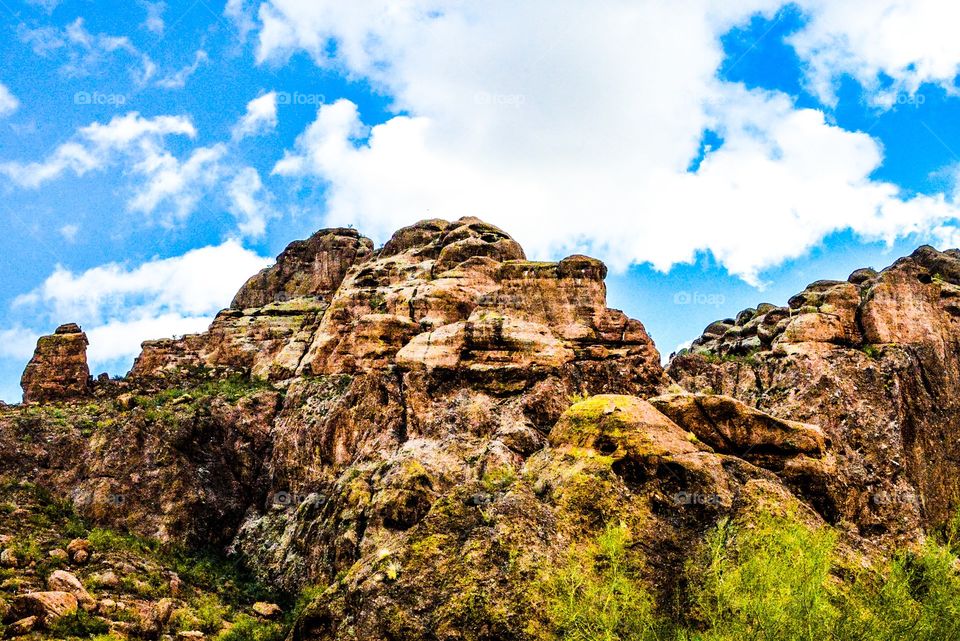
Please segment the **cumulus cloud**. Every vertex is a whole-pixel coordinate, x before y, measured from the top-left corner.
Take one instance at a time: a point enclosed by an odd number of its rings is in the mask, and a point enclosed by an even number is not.
[[[162,36],[165,30],[165,22],[162,16],[167,8],[165,2],[152,2],[148,0],[141,3],[147,12],[147,17],[142,26],[151,32],[157,35]]]
[[[243,236],[258,237],[263,236],[266,230],[267,220],[275,215],[270,202],[270,195],[264,187],[258,172],[254,168],[246,167],[234,176],[228,187],[228,194],[230,201],[229,209],[238,222],[238,230]]]
[[[203,50],[198,50],[195,55],[193,63],[175,72],[156,81],[156,86],[166,89],[179,89],[184,87],[188,79],[199,70],[202,65],[209,62],[209,55]]]
[[[9,358],[19,360],[26,362],[33,354],[40,333],[35,331],[20,327],[5,329],[0,329],[0,358]]]
[[[131,211],[152,214],[159,209],[166,211],[171,222],[181,222],[188,218],[208,191],[219,181],[225,169],[220,164],[226,153],[226,146],[220,144],[210,147],[196,148],[183,162],[167,151],[149,153],[132,167],[132,171],[143,176],[144,182],[136,187],[128,206]]]
[[[788,40],[807,63],[807,79],[812,90],[829,105],[836,102],[835,90],[841,77],[848,74],[858,80],[880,106],[890,106],[901,92],[916,93],[924,83],[936,85],[951,93],[957,93],[955,80],[960,70],[960,40],[956,36],[955,26],[960,20],[960,5],[942,0],[847,0],[840,2],[829,0],[803,0],[799,3],[809,18],[806,26]]]
[[[255,169],[232,161],[229,144],[222,143],[196,147],[177,156],[169,149],[167,138],[173,135],[195,140],[197,132],[190,119],[179,116],[160,116],[146,119],[135,111],[103,123],[93,123],[79,129],[71,139],[58,146],[42,160],[31,162],[11,161],[0,163],[0,174],[19,187],[33,189],[69,174],[79,176],[120,166],[128,181],[127,209],[134,213],[153,215],[163,224],[176,225],[185,222],[209,197],[212,207],[223,207],[237,219],[237,233],[241,236],[262,237],[268,220],[276,215],[271,204],[273,198]],[[251,102],[251,107],[235,131],[250,133],[268,126],[275,113],[268,94]],[[61,231],[68,240],[71,229],[69,225]]]
[[[100,170],[115,162],[122,156],[133,156],[148,165],[157,164],[164,137],[170,135],[180,135],[192,138],[196,136],[196,131],[189,119],[177,116],[160,116],[153,118],[145,118],[135,111],[122,116],[116,116],[107,123],[93,123],[78,130],[74,138],[58,146],[43,161],[24,163],[15,161],[0,163],[0,174],[21,187],[36,188],[69,172],[81,176],[93,171]]]
[[[273,130],[277,125],[277,92],[269,92],[249,102],[244,115],[234,128],[233,133],[234,138],[238,140],[250,136],[259,135]]]
[[[16,112],[19,107],[19,101],[10,91],[6,86],[0,83],[0,118],[6,117]]]
[[[90,358],[94,364],[138,355],[140,343],[144,340],[200,331],[207,326],[216,312],[227,305],[246,278],[268,265],[270,261],[243,247],[235,240],[220,245],[200,248],[172,258],[158,259],[135,266],[112,263],[77,273],[60,266],[34,291],[19,297],[14,301],[14,308],[32,311],[36,318],[54,325],[63,322],[79,322],[90,337]],[[11,356],[21,357],[32,352],[36,332],[19,328],[0,331],[0,344],[6,345]]]
[[[589,250],[619,267],[646,261],[663,270],[710,250],[730,271],[758,284],[764,269],[803,254],[833,231],[849,229],[864,237],[889,239],[951,225],[959,213],[948,196],[906,196],[895,185],[870,179],[884,159],[880,145],[867,134],[838,128],[820,111],[798,108],[789,95],[753,90],[717,78],[724,55],[720,37],[758,13],[771,19],[784,3],[770,0],[594,3],[577,0],[485,3],[482,10],[451,0],[355,3],[309,0],[272,0],[261,4],[257,59],[278,65],[298,51],[306,51],[319,66],[366,79],[393,98],[397,116],[371,127],[348,100],[325,105],[273,171],[280,176],[314,178],[324,182],[329,223],[354,223],[381,239],[395,227],[428,216],[478,215],[509,228],[533,254],[542,256]],[[835,24],[824,2],[801,2],[814,30],[819,18]],[[721,144],[702,152],[706,132],[717,134]]]

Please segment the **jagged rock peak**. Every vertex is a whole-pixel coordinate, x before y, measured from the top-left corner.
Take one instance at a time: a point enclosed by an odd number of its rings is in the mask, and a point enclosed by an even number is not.
[[[55,330],[54,334],[41,337],[38,341],[34,355],[24,371],[21,381],[24,402],[47,402],[82,397],[90,392],[90,376],[86,352],[88,344],[87,336],[76,323],[63,324]]]
[[[245,309],[262,307],[269,304],[303,296],[329,297],[340,285],[348,269],[357,262],[370,255],[373,250],[373,242],[353,229],[346,228],[322,229],[306,240],[293,242],[281,253],[274,265],[251,277],[236,295],[231,305],[233,309]]]
[[[606,307],[605,267],[600,260],[578,255],[555,262],[527,262],[522,247],[504,231],[477,218],[467,217],[450,222],[432,218],[401,229],[379,250],[353,229],[322,230],[306,241],[292,243],[271,267],[250,279],[237,296],[231,309],[221,312],[207,333],[182,339],[147,342],[131,374],[136,378],[176,377],[189,370],[219,368],[280,382],[304,375],[355,374],[399,367],[403,370],[438,369],[474,378],[510,371],[516,384],[525,387],[544,377],[545,369],[555,371],[571,366],[623,377],[635,385],[627,388],[609,381],[606,391],[655,391],[664,379],[658,355],[642,324]]]

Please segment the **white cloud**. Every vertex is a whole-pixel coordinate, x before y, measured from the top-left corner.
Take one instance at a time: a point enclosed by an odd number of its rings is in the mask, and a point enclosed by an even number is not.
[[[10,91],[6,86],[0,83],[0,118],[6,117],[16,112],[20,105],[19,101]]]
[[[255,29],[257,25],[254,19],[254,9],[252,0],[228,0],[225,6],[224,15],[232,21],[237,28],[240,42],[246,42],[249,33]]]
[[[208,54],[203,50],[197,50],[193,63],[181,69],[174,73],[157,80],[156,85],[165,89],[178,89],[183,88],[190,77],[197,72],[201,65],[206,64],[209,60]]]
[[[231,161],[230,148],[226,142],[197,147],[178,157],[167,148],[167,137],[176,135],[194,139],[198,133],[189,119],[177,116],[142,117],[135,111],[105,123],[94,123],[78,130],[72,139],[58,146],[43,160],[25,163],[15,161],[0,163],[0,174],[17,186],[35,189],[66,174],[79,176],[120,166],[123,175],[129,179],[127,209],[131,212],[157,216],[161,223],[171,225],[184,223],[206,198],[212,199],[218,207],[226,208],[237,219],[239,236],[263,236],[267,221],[275,215],[271,205],[272,195],[262,182],[257,170]],[[269,109],[253,108],[248,112],[256,115],[245,126],[259,128],[265,114],[269,117]],[[67,226],[60,232],[68,239],[72,226]]]
[[[139,355],[142,343],[147,340],[185,335],[202,332],[208,327],[212,319],[208,316],[194,317],[186,317],[175,314],[164,314],[160,316],[126,321],[112,320],[101,326],[94,327],[87,332],[89,342],[88,359],[93,367],[119,360],[128,360]]]
[[[73,139],[60,145],[42,161],[29,163],[13,162],[0,163],[0,173],[21,187],[36,188],[51,180],[57,179],[68,171],[80,176],[92,171],[100,170],[119,160],[119,156],[133,156],[140,162],[155,163],[161,153],[163,137],[170,135],[183,135],[192,138],[196,136],[196,131],[189,119],[175,116],[161,116],[153,118],[145,118],[135,111],[122,116],[116,116],[106,124],[94,123],[78,130]]]
[[[54,52],[65,51],[67,55],[67,61],[61,68],[62,73],[70,77],[83,77],[92,74],[109,58],[117,54],[132,58],[136,63],[129,71],[134,78],[148,77],[147,69],[154,64],[135,47],[128,37],[105,34],[94,34],[87,30],[83,18],[78,18],[62,29],[46,27],[31,30],[21,25],[19,29],[20,40],[29,44],[38,55],[47,56]]]
[[[269,92],[249,102],[244,115],[234,128],[233,133],[234,138],[238,140],[250,136],[259,135],[273,130],[277,125],[277,92]]]
[[[52,13],[55,8],[61,4],[62,0],[28,0],[28,4],[30,4],[41,8],[48,13]]]
[[[25,365],[27,361],[32,357],[40,333],[21,327],[15,327],[8,329],[0,330],[0,358],[9,358],[23,361]]]
[[[536,0],[520,3],[497,0],[478,7],[449,0],[356,3],[310,0],[272,0],[261,5],[257,59],[277,64],[302,49],[320,65],[367,79],[394,99],[394,108],[409,113],[369,128],[349,101],[322,106],[315,121],[273,170],[281,176],[313,176],[325,182],[329,223],[353,223],[382,240],[393,228],[427,216],[479,215],[509,229],[536,256],[588,250],[619,267],[647,260],[663,270],[709,249],[729,270],[756,284],[762,270],[804,253],[833,231],[849,229],[865,237],[891,239],[913,232],[926,233],[955,219],[959,212],[945,196],[907,198],[894,185],[870,179],[883,160],[882,147],[868,135],[835,127],[818,111],[797,108],[789,97],[775,92],[752,91],[716,78],[724,56],[719,37],[759,11],[771,18],[782,3],[774,0],[607,2]],[[719,131],[724,144],[708,152],[696,172],[689,172],[706,130]]]
[[[137,188],[127,206],[131,211],[151,214],[164,207],[169,208],[171,221],[178,222],[185,220],[195,209],[202,198],[220,179],[224,171],[220,163],[226,154],[226,146],[219,144],[211,147],[201,147],[194,150],[187,159],[182,162],[169,153],[150,153],[132,167],[132,171],[144,177],[144,183]]]
[[[167,7],[164,2],[152,2],[148,0],[141,3],[147,11],[147,17],[142,26],[151,32],[157,35],[162,36],[165,30],[165,24],[163,15]]]
[[[233,178],[228,187],[228,194],[230,201],[230,210],[238,222],[238,230],[243,236],[258,237],[263,236],[266,230],[267,220],[275,215],[269,201],[270,197],[263,185],[259,174],[254,168],[246,167]]]
[[[75,242],[77,236],[80,230],[79,226],[75,224],[69,224],[62,226],[59,230],[60,235],[68,242],[72,243]]]
[[[226,306],[246,279],[272,262],[244,248],[234,240],[221,245],[201,248],[176,257],[150,261],[134,267],[113,263],[76,273],[59,266],[38,289],[15,299],[14,308],[31,311],[39,321],[80,323],[89,334],[91,362],[96,364],[120,358],[131,358],[139,353],[140,343],[144,340],[200,331],[207,326],[217,311]],[[0,331],[0,345],[12,345],[10,356],[21,357],[36,333],[23,329]],[[27,355],[34,349],[30,343]]]
[[[960,4],[945,0],[800,0],[809,20],[805,27],[788,40],[808,64],[807,75],[810,86],[821,98],[831,104],[836,102],[835,88],[843,74],[850,74],[869,90],[878,104],[890,106],[901,92],[916,93],[924,82],[934,84],[951,93],[956,93],[955,79],[960,71],[960,40],[956,36],[956,25],[960,20]],[[889,86],[883,85],[882,76],[889,78]]]

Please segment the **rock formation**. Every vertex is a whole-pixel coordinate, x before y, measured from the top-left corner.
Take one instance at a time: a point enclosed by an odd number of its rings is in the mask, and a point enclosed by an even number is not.
[[[23,378],[38,406],[0,407],[0,478],[24,475],[70,501],[90,521],[179,545],[226,547],[262,581],[290,595],[311,584],[324,588],[296,620],[291,639],[534,639],[545,615],[535,588],[566,552],[619,523],[633,532],[635,561],[661,604],[677,604],[680,575],[707,531],[728,519],[747,518],[770,505],[785,506],[812,524],[838,526],[845,549],[862,550],[890,538],[917,541],[960,500],[960,480],[952,457],[960,373],[956,347],[960,254],[922,249],[882,273],[859,271],[846,282],[817,282],[783,308],[765,305],[709,327],[691,352],[674,358],[667,373],[642,323],[606,306],[605,265],[582,255],[550,263],[531,262],[506,232],[474,218],[424,221],[398,231],[381,249],[352,229],[324,230],[287,248],[272,266],[250,279],[206,333],[146,343],[128,378],[89,384],[85,363],[80,387],[78,327],[41,346]],[[62,576],[50,585],[71,595],[77,588]]]
[[[90,388],[90,374],[87,362],[86,350],[88,345],[87,337],[77,324],[66,324],[57,328],[54,334],[40,338],[33,357],[23,374],[21,381],[24,402],[48,402],[80,397],[86,395]]]
[[[789,300],[787,308],[764,305],[741,312],[736,318],[711,324],[689,352],[675,357],[668,368],[671,376],[687,390],[730,395],[780,417],[819,425],[837,448],[837,476],[826,486],[824,512],[831,520],[852,522],[863,535],[908,537],[948,519],[960,498],[960,468],[953,455],[960,442],[953,427],[960,418],[960,348],[960,252],[923,247],[879,273],[870,269],[856,270],[847,281],[817,281]]]

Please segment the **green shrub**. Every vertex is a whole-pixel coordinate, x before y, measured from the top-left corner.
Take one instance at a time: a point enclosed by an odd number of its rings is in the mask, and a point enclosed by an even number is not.
[[[247,615],[242,614],[237,616],[233,622],[233,626],[216,637],[217,641],[282,641],[285,637],[285,633],[282,627],[278,624],[262,621]]]
[[[842,614],[835,638],[845,641],[935,641],[960,638],[960,581],[955,568],[956,558],[948,547],[930,542],[918,553],[899,553],[879,571],[867,571],[858,577],[841,601]]]
[[[204,595],[197,598],[193,605],[193,610],[196,617],[199,622],[199,630],[207,634],[212,634],[218,632],[223,626],[223,622],[228,616],[230,611],[228,607],[224,606],[217,598],[211,595]]]
[[[732,639],[754,639],[768,641],[781,641],[827,639],[837,616],[827,585],[836,537],[827,529],[813,530],[788,518],[763,516],[750,528],[736,528],[723,521],[707,540],[705,562],[701,567],[693,569],[691,600],[696,618],[706,625],[707,630],[700,638],[707,640]]]
[[[584,549],[572,552],[563,566],[548,574],[545,581],[549,619],[559,638],[569,641],[632,641],[655,638],[655,624],[651,599],[638,579],[637,569],[628,552],[629,534],[625,526],[610,527]]]
[[[88,613],[82,609],[73,614],[60,618],[50,629],[51,638],[60,639],[71,639],[76,638],[85,639],[97,635],[103,635],[109,633],[109,625],[105,620]]]

